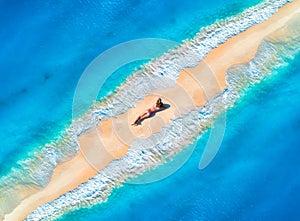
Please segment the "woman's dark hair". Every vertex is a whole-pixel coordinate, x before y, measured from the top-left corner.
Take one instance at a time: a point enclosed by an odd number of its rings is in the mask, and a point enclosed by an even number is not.
[[[162,108],[164,105],[161,98],[159,98],[156,103],[156,107]]]

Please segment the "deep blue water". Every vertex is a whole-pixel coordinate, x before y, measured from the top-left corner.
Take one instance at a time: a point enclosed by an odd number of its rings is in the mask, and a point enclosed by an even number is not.
[[[72,99],[76,84],[85,68],[98,54],[119,43],[129,40],[146,37],[157,37],[179,41],[192,36],[201,27],[237,12],[260,1],[219,0],[215,1],[178,1],[156,1],[67,1],[10,1],[0,1],[0,41],[2,45],[0,53],[0,138],[1,142],[0,157],[0,175],[4,174],[30,151],[55,138],[71,119]],[[64,221],[76,217],[77,220],[168,220],[296,220],[299,215],[298,206],[300,202],[299,188],[300,184],[300,171],[298,167],[300,122],[299,111],[300,90],[298,86],[300,82],[300,57],[290,67],[282,70],[280,74],[249,90],[234,109],[228,112],[226,134],[220,151],[209,167],[203,170],[198,170],[198,163],[207,137],[207,133],[198,141],[197,148],[190,160],[177,172],[165,180],[152,184],[136,186],[127,184],[114,192],[107,203],[88,209],[83,209],[65,216]],[[107,91],[111,90],[121,82],[111,77]],[[124,72],[116,79],[123,79],[130,73]]]
[[[1,147],[0,152],[0,175],[6,174],[12,166],[16,166],[16,162],[21,159],[27,158],[27,153],[37,149],[49,141],[55,139],[71,120],[72,112],[72,100],[77,83],[84,70],[93,59],[102,52],[122,42],[139,38],[163,38],[178,41],[191,37],[202,27],[212,23],[216,20],[239,12],[244,9],[261,1],[242,1],[236,0],[228,1],[222,0],[210,1],[206,0],[198,1],[189,0],[185,1],[173,0],[160,1],[156,0],[146,1],[133,0],[91,1],[86,0],[78,1],[33,1],[1,0],[0,5],[0,40],[1,44],[0,59],[0,132]],[[111,90],[121,82],[114,77],[109,80],[107,91]],[[118,78],[123,79],[130,73],[131,69]]]
[[[300,199],[300,171],[299,167],[300,145],[299,137],[300,131],[300,87],[300,55],[289,66],[281,69],[277,74],[248,90],[233,109],[228,111],[226,131],[222,145],[216,157],[208,167],[203,170],[198,169],[200,157],[208,137],[208,133],[201,137],[192,156],[184,166],[178,171],[164,180],[150,184],[138,185],[126,184],[122,187],[114,191],[108,202],[93,207],[89,209],[83,209],[64,216],[60,220],[68,220],[76,217],[77,220],[209,220],[298,220]]]

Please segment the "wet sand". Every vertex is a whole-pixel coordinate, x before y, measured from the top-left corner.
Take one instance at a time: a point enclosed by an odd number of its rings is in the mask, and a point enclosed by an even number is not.
[[[53,175],[48,185],[43,189],[33,194],[24,194],[24,196],[28,195],[11,213],[5,216],[5,220],[22,220],[37,207],[56,198],[96,175],[98,170],[100,170],[109,164],[112,160],[120,158],[125,155],[132,141],[138,137],[146,137],[158,131],[172,119],[176,118],[198,106],[204,105],[206,101],[221,92],[226,88],[225,74],[227,69],[233,65],[250,61],[254,56],[259,45],[265,37],[273,33],[278,29],[283,27],[296,13],[300,13],[300,1],[296,1],[286,5],[278,12],[266,21],[250,28],[246,31],[236,36],[231,38],[225,43],[210,52],[203,61],[199,63],[196,67],[183,70],[180,74],[175,86],[171,88],[164,90],[153,91],[126,113],[115,118],[100,122],[98,126],[79,137],[80,149],[79,153],[71,160],[56,167]],[[170,107],[162,111],[158,112],[154,116],[143,121],[141,125],[137,126],[130,125],[137,117],[154,104],[158,97],[162,98]]]

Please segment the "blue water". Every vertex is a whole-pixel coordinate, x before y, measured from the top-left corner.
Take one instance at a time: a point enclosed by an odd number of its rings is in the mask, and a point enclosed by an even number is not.
[[[198,169],[199,159],[208,138],[208,133],[201,137],[192,156],[184,166],[174,174],[161,181],[145,185],[133,185],[127,184],[115,191],[106,203],[87,209],[82,209],[64,216],[59,220],[70,220],[76,218],[76,220],[298,220],[299,215],[300,191],[299,147],[300,121],[300,90],[298,86],[300,82],[300,55],[287,67],[283,68],[276,74],[250,89],[238,102],[236,106],[227,113],[227,124],[225,136],[219,152],[211,164],[203,170]]]
[[[214,1],[173,1],[169,0],[133,1],[66,1],[58,3],[57,1],[0,1],[0,41],[2,45],[0,53],[0,123],[0,138],[1,142],[0,157],[0,176],[5,175],[18,160],[26,158],[27,153],[55,138],[71,120],[72,99],[76,84],[85,68],[98,54],[119,43],[137,38],[150,37],[164,38],[179,41],[193,36],[200,28],[222,18],[239,12],[243,9],[261,1],[220,0]],[[64,216],[63,220],[75,219],[80,220],[191,220],[296,220],[300,213],[297,206],[300,202],[300,171],[298,167],[300,120],[299,114],[300,108],[300,90],[298,86],[300,82],[300,56],[290,66],[281,70],[279,74],[250,89],[234,108],[228,112],[226,134],[219,153],[212,163],[205,170],[198,170],[198,164],[208,133],[197,142],[197,149],[187,163],[173,175],[162,181],[146,185],[127,185],[114,191],[108,202],[88,209],[83,209]],[[111,91],[131,72],[131,68],[111,78],[101,95]]]
[[[238,13],[243,9],[260,2],[260,0],[250,1],[241,1],[237,0],[227,1],[223,0],[211,1],[175,1],[171,0],[163,1],[154,0],[148,1],[130,1],[120,0],[95,2],[95,1],[29,1],[1,0],[0,5],[0,41],[2,46],[0,53],[0,108],[0,138],[1,142],[0,157],[0,175],[7,174],[11,167],[15,167],[18,160],[28,158],[27,153],[38,149],[44,144],[56,138],[71,120],[72,100],[76,85],[86,66],[100,53],[119,43],[138,38],[151,37],[163,38],[178,41],[191,37],[202,27],[212,23],[216,20]],[[108,83],[107,93],[121,82],[112,77]],[[117,79],[124,79],[130,72],[130,70]]]

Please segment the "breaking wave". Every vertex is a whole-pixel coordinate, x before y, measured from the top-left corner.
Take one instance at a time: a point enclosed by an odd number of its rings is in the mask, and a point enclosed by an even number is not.
[[[65,162],[75,156],[79,149],[77,137],[97,124],[102,120],[124,113],[136,103],[154,90],[174,85],[180,71],[186,68],[195,66],[214,48],[223,43],[229,38],[242,32],[254,25],[264,21],[290,0],[270,0],[246,10],[240,14],[215,23],[210,26],[201,29],[199,33],[192,39],[185,40],[181,45],[169,51],[160,57],[153,60],[134,73],[111,95],[99,102],[95,102],[93,106],[83,115],[75,120],[70,127],[63,132],[60,139],[44,146],[39,152],[35,152],[32,157],[19,163],[19,167],[12,170],[10,174],[0,180],[0,191],[5,194],[2,199],[14,197],[15,206],[22,198],[13,190],[8,188],[12,186],[33,186],[41,188],[46,186],[57,164]],[[77,188],[63,195],[54,201],[41,206],[28,216],[27,220],[34,220],[51,219],[65,212],[79,207],[92,205],[96,203],[105,201],[113,189],[129,179],[137,176],[150,169],[155,167],[182,150],[190,142],[209,127],[217,116],[227,108],[232,106],[241,93],[245,86],[258,82],[275,68],[285,64],[284,60],[295,53],[294,45],[300,41],[292,42],[290,47],[282,47],[277,43],[266,41],[261,45],[259,50],[255,57],[249,64],[239,65],[228,70],[227,79],[228,88],[214,98],[202,108],[198,108],[185,115],[173,121],[159,132],[148,138],[141,143],[137,142],[133,143],[126,156],[118,160],[111,162],[108,166],[87,182],[82,184]],[[163,137],[165,142],[158,144],[157,140]],[[185,133],[177,135],[178,128]],[[8,211],[2,211],[4,215]],[[153,143],[157,144],[153,147]]]
[[[285,29],[285,39],[267,39],[262,42],[254,58],[249,63],[232,66],[227,72],[226,77],[227,87],[223,92],[212,99],[203,107],[195,109],[166,125],[159,133],[154,134],[141,142],[137,141],[133,143],[124,157],[113,161],[105,168],[87,182],[82,184],[75,189],[61,196],[57,199],[41,206],[28,216],[27,220],[52,219],[68,211],[106,201],[114,188],[121,186],[124,182],[158,166],[178,153],[213,124],[214,119],[227,109],[233,106],[236,101],[248,87],[259,82],[268,75],[275,72],[279,68],[286,65],[299,51],[300,45],[300,21],[297,17]],[[74,129],[78,133],[88,129],[102,119],[125,112],[133,102],[139,100],[159,85],[155,83],[151,84],[149,88],[145,88],[139,93],[126,94],[128,101],[119,99],[125,91],[139,84],[146,79],[155,82],[167,78],[175,81],[181,68],[192,66],[199,62],[210,50],[226,40],[225,38],[210,44],[209,50],[204,47],[200,54],[201,43],[196,44],[198,36],[205,36],[198,39],[217,39],[218,33],[223,33],[225,25],[218,26],[214,24],[215,29],[209,27],[202,30],[194,39],[186,41],[180,46],[152,62],[133,75],[119,88],[115,94],[105,100],[105,103],[96,104],[90,111]],[[268,17],[260,17],[260,13],[267,9],[274,13],[285,1],[278,2],[268,1],[268,2],[250,9],[243,13],[252,18],[261,18],[253,22],[262,21]],[[245,26],[241,26],[239,31],[232,23],[239,16],[220,22],[233,28],[235,34],[245,30]],[[195,53],[198,53],[198,58],[189,59],[189,63],[180,63],[185,57]],[[175,63],[166,65],[172,57]],[[250,26],[254,24],[248,21],[244,23]],[[163,61],[164,58],[167,63],[155,63]],[[88,122],[84,119],[93,119]],[[227,36],[235,35],[231,33]],[[163,77],[159,74],[163,72]],[[180,136],[177,131],[181,131]]]

